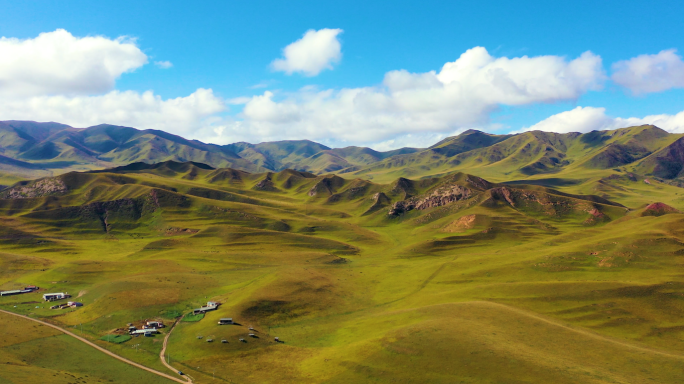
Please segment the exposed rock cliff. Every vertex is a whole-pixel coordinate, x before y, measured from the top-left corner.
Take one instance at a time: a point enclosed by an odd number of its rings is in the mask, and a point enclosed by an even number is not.
[[[398,215],[414,209],[421,210],[446,205],[458,201],[470,198],[472,194],[472,190],[463,186],[454,184],[449,184],[438,188],[428,195],[423,197],[414,197],[394,203],[389,211],[389,215]]]
[[[0,193],[0,198],[11,199],[33,198],[37,197],[59,195],[65,193],[67,190],[67,186],[61,178],[55,177],[51,178],[47,178],[15,185],[15,186]]]
[[[275,192],[280,190],[275,186],[275,185],[272,179],[273,174],[269,172],[265,177],[265,178],[259,181],[253,188],[255,190],[268,191]]]

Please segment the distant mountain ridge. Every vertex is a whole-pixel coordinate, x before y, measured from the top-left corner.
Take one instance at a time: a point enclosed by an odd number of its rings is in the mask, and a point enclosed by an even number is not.
[[[1,121],[0,126],[0,171],[28,178],[42,177],[74,171],[94,170],[124,166],[134,163],[158,163],[168,161],[202,163],[214,168],[227,168],[249,172],[276,172],[289,169],[317,174],[336,173],[346,177],[355,177],[383,181],[394,180],[400,177],[421,178],[458,172],[473,172],[499,182],[553,175],[588,173],[603,170],[618,170],[669,179],[684,178],[684,135],[671,133],[650,125],[584,133],[560,133],[536,131],[498,135],[472,130],[445,139],[426,149],[406,148],[383,152],[364,147],[331,148],[309,140],[289,140],[254,144],[241,142],[225,145],[209,144],[156,130],[145,130],[105,124],[80,129],[57,123],[41,123],[26,121]]]
[[[594,131],[587,133],[561,133],[538,131],[530,131],[517,134],[495,135],[473,130],[446,139],[427,149],[409,154],[394,156],[367,166],[344,170],[354,176],[377,180],[389,180],[399,177],[426,177],[459,171],[471,172],[499,181],[509,181],[517,179],[537,178],[543,175],[564,175],[575,178],[579,174],[591,174],[605,170],[618,170],[622,172],[633,172],[670,179],[684,177],[684,135],[670,133],[652,125],[646,125],[603,131]]]
[[[407,148],[386,152],[378,152],[369,148],[351,147],[334,149],[308,140],[281,141],[252,144],[243,142],[226,145],[207,144],[196,140],[188,140],[179,136],[156,130],[139,130],[134,128],[104,124],[81,129],[58,123],[42,123],[26,121],[1,121],[0,126],[0,169],[29,176],[39,170],[60,173],[76,170],[103,169],[137,162],[156,163],[170,160],[182,162],[190,161],[207,164],[219,168],[233,168],[250,172],[277,171],[288,168],[295,168],[320,173],[332,172],[355,165],[365,165],[401,153],[412,153],[418,149]]]

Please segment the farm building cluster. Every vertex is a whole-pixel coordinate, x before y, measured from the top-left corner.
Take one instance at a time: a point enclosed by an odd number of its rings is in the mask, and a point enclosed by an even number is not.
[[[162,321],[148,321],[142,325],[142,329],[139,329],[131,324],[128,328],[128,333],[133,336],[142,335],[146,337],[151,337],[159,333],[159,329],[165,327]]]
[[[8,296],[29,293],[36,291],[40,288],[34,285],[30,285],[28,286],[27,286],[23,289],[14,290],[2,291],[0,292],[0,296]]]
[[[201,314],[218,309],[220,303],[209,301],[211,302],[207,302],[206,306],[201,307],[193,310],[193,315]]]
[[[67,293],[48,293],[43,295],[43,300],[49,302],[61,300],[66,299],[71,297],[72,296]]]

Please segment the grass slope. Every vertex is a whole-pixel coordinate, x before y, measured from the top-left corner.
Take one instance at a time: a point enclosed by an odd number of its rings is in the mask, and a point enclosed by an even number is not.
[[[230,382],[440,382],[677,383],[683,380],[684,280],[678,271],[684,262],[684,200],[680,188],[634,173],[579,167],[575,178],[530,175],[521,180],[487,180],[465,173],[419,179],[397,178],[386,183],[290,170],[256,174],[189,163],[167,162],[153,165],[137,164],[102,172],[74,173],[14,185],[0,196],[0,289],[13,289],[36,283],[42,291],[0,298],[0,307],[83,330],[84,336],[138,362],[163,370],[158,358],[166,328],[154,338],[138,337],[118,345],[102,340],[131,324],[160,319],[170,325],[178,316],[213,300],[222,305],[196,322],[180,322],[169,340],[170,363],[202,383],[222,380]],[[24,349],[2,355],[24,365],[11,375],[40,375],[65,359],[62,346],[34,341],[34,334],[8,328],[9,342]],[[566,153],[576,150],[556,136],[518,136],[519,148],[510,155],[521,164],[546,156],[549,151],[527,156],[522,150],[531,142],[544,139]],[[85,304],[80,309],[52,310],[40,301],[43,292],[69,292]],[[646,206],[658,200],[672,207],[661,216],[645,215]],[[37,342],[46,357],[21,362],[36,349]],[[238,325],[217,325],[219,318],[232,317]]]

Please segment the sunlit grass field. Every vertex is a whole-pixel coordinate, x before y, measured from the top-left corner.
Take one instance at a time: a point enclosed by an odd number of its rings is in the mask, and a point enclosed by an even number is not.
[[[200,383],[362,382],[395,383],[678,383],[684,381],[684,276],[679,272],[684,261],[684,215],[643,216],[645,206],[656,201],[684,210],[681,189],[658,182],[607,177],[611,172],[581,175],[576,183],[553,186],[553,192],[536,186],[518,188],[539,201],[555,195],[562,204],[594,205],[609,218],[595,223],[583,209],[554,214],[532,205],[488,204],[484,194],[448,205],[388,217],[389,205],[372,210],[376,193],[385,193],[393,202],[403,199],[393,183],[379,184],[285,171],[274,174],[228,174],[185,165],[151,170],[70,175],[66,195],[0,201],[0,286],[4,291],[35,283],[42,291],[0,298],[0,308],[44,319],[75,331],[125,357],[169,374],[157,357],[167,328],[154,337],[137,337],[117,345],[101,338],[151,318],[171,324],[177,316],[214,300],[222,304],[199,321],[179,323],[169,341],[167,360]],[[59,375],[78,374],[80,382],[162,382],[158,378],[102,355],[89,353],[89,348],[54,331],[7,326],[1,352],[11,370],[0,370],[0,377],[11,382],[35,382],[49,372],[55,383],[72,382]],[[67,292],[85,304],[77,309],[52,310],[40,299],[45,292]],[[99,362],[89,372],[73,362],[82,355]],[[577,195],[598,195],[618,205],[589,202]],[[439,180],[415,185],[415,195],[427,193]],[[233,318],[237,325],[218,325],[219,318]],[[96,202],[119,201],[97,211]],[[40,347],[41,358],[28,358]],[[472,225],[461,219],[472,215]]]

